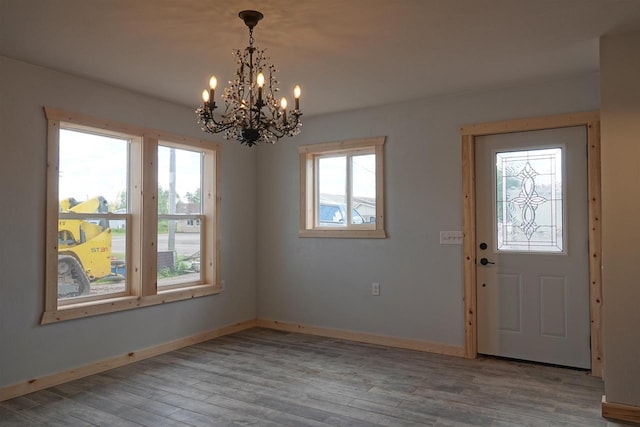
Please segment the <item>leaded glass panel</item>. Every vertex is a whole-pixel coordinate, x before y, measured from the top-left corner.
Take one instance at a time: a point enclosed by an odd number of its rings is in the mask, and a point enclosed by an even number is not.
[[[562,148],[552,148],[521,151],[500,152],[496,153],[496,212],[497,250],[516,252],[563,252],[563,211]]]

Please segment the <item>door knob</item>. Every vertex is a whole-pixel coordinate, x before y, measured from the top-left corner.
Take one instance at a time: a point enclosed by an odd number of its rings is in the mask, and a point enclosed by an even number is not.
[[[482,265],[495,264],[494,262],[490,262],[487,258],[481,258],[480,262]]]

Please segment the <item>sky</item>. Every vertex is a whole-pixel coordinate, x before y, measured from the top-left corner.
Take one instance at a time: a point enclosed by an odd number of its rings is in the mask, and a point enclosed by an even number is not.
[[[319,179],[320,189],[320,193],[325,194],[342,195],[346,194],[346,156],[337,156],[329,157],[320,157]],[[372,154],[352,156],[352,170],[353,196],[358,197],[375,197],[376,192],[375,185],[375,155]]]
[[[65,129],[61,129],[60,133],[59,154],[59,200],[72,197],[79,201],[87,200],[101,195],[111,204],[118,200],[121,192],[126,191],[127,183],[127,170],[129,141],[108,136],[93,134]],[[176,148],[176,192],[184,199],[187,192],[195,193],[200,184],[200,153]],[[158,154],[158,162],[159,172],[158,177],[159,185],[164,189],[169,189],[169,149],[165,147],[159,147]]]
[[[59,158],[60,167],[59,184],[59,200],[72,197],[79,201],[83,201],[102,195],[109,204],[115,203],[127,187],[127,168],[129,140],[66,129],[60,130]],[[201,157],[200,152],[176,149],[176,192],[186,202],[186,192],[195,193],[200,185]],[[353,156],[353,195],[357,197],[375,197],[375,154]],[[321,192],[331,194],[345,194],[346,187],[345,174],[346,163],[344,156],[323,158],[321,170]],[[161,145],[158,150],[158,184],[165,190],[169,189],[170,167],[169,169],[170,148]]]

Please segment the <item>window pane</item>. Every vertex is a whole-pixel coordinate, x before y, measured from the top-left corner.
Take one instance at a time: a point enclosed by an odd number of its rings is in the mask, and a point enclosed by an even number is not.
[[[551,252],[563,252],[563,194],[562,171],[562,148],[536,150],[496,153],[496,209],[497,249],[501,251]]]
[[[126,290],[125,275],[118,272],[119,267],[124,271],[126,227],[127,216],[123,215],[122,220],[118,220],[118,232],[113,234],[109,218],[99,216],[71,217],[76,214],[98,214],[110,212],[127,212],[127,198],[126,194],[129,141],[115,137],[65,129],[61,129],[59,145],[59,208],[58,231],[58,299],[120,293]],[[114,241],[118,242],[118,248],[114,249]]]
[[[199,152],[164,146],[158,146],[158,214],[188,214],[201,213],[202,153]]]
[[[78,201],[83,201],[100,196],[104,197],[108,203],[109,211],[114,212],[118,209],[127,209],[127,196],[126,191],[128,179],[127,171],[128,165],[128,153],[129,141],[105,135],[100,135],[61,128],[59,146],[59,195],[60,201],[71,197]]]
[[[160,218],[158,224],[158,240],[157,275],[158,287],[196,282],[201,280],[200,268],[201,264],[201,228],[200,219],[164,219]],[[172,229],[176,232],[168,233]]]
[[[351,157],[352,165],[352,190],[351,194],[352,218],[352,224],[374,223],[376,216],[376,167],[375,154],[369,154],[365,155],[359,155]]]
[[[201,280],[200,269],[201,232],[200,219],[189,215],[200,214],[202,210],[201,197],[202,169],[202,153],[168,146],[158,146],[158,208],[160,216],[158,223],[158,287],[196,282]],[[161,216],[166,214],[175,215],[185,215],[185,219],[166,218]]]
[[[347,226],[346,209],[347,169],[346,156],[339,156],[337,157],[322,157],[318,159],[318,187],[319,199],[317,220],[318,226],[337,227]]]

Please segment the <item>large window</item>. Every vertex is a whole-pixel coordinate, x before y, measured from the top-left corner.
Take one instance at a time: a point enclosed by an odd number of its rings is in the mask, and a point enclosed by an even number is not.
[[[384,137],[309,145],[299,147],[302,196],[301,203],[300,237],[382,238],[386,237],[384,229],[383,176],[383,155]]]
[[[44,323],[190,298],[219,292],[219,230],[217,214],[219,206],[217,173],[220,147],[212,143],[104,121],[46,108],[49,123],[48,140],[46,288]]]

